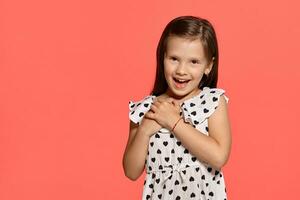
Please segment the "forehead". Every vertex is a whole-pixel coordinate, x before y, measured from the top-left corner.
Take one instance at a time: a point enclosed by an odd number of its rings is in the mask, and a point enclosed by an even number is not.
[[[176,54],[184,56],[201,57],[205,56],[204,55],[204,48],[202,42],[198,37],[197,39],[191,38],[187,38],[176,36],[169,36],[167,39],[166,48],[166,52],[164,53],[171,54]]]

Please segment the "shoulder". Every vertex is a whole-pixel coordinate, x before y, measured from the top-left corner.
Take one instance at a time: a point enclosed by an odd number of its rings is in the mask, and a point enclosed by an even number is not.
[[[219,105],[219,104],[228,103],[229,99],[225,94],[225,90],[221,88],[213,88],[205,87],[200,94],[200,98],[202,99],[202,103],[204,106],[204,104],[211,109],[215,110]]]
[[[210,112],[211,113],[207,116],[210,120],[211,121],[217,118],[220,118],[227,117],[227,106],[229,99],[225,94],[225,90],[221,88],[206,88],[205,93],[206,97],[205,98],[208,103],[207,107],[209,108]]]
[[[227,102],[229,99],[226,95],[225,97],[225,93],[226,91],[224,89],[220,88],[214,88],[204,87],[202,91],[203,95],[203,98],[212,98],[213,102],[217,101],[218,98],[222,96],[223,96],[223,99],[224,97]]]
[[[129,117],[134,123],[139,124],[145,114],[145,113],[149,111],[152,103],[153,103],[153,99],[156,97],[152,95],[148,95],[141,99],[136,101],[129,101]]]
[[[211,117],[215,112],[219,106],[223,107],[223,106],[228,100],[228,98],[224,95],[226,91],[220,88],[212,88],[204,87],[202,91],[196,96],[184,102],[182,106],[183,110],[183,114],[184,114],[186,121],[188,120],[195,125],[200,124],[205,120]]]
[[[222,112],[226,112],[227,108],[227,104],[229,100],[229,99],[225,94],[225,90],[221,88],[205,88],[203,91],[206,96],[204,98],[207,102],[207,106],[211,111],[209,115],[209,117],[218,113],[219,113],[218,110],[222,110]]]
[[[146,109],[149,105],[149,104],[153,102],[154,96],[150,95],[146,96],[144,98],[134,101],[130,100],[129,103],[129,108],[130,110],[134,110],[139,107],[146,107]]]

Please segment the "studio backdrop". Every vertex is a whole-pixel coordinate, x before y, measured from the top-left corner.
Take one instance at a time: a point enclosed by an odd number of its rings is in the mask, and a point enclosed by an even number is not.
[[[193,15],[209,19],[216,29],[220,51],[218,87],[223,88],[229,98],[229,110],[232,133],[232,146],[230,158],[223,169],[229,200],[297,199],[299,188],[300,162],[298,154],[300,145],[299,128],[300,100],[299,96],[300,86],[299,56],[300,48],[299,3],[295,0],[261,1],[257,0],[241,1],[193,0],[137,1],[55,0],[49,1],[27,0],[0,0],[0,200],[90,200],[141,199],[144,175],[134,182],[125,177],[122,167],[122,158],[129,132],[128,104],[130,100],[137,101],[149,94],[153,86],[155,74],[155,51],[161,32],[170,20],[181,15]]]

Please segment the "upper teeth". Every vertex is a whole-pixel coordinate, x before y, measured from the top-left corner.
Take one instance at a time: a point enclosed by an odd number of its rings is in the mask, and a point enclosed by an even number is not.
[[[187,80],[182,80],[176,79],[181,82],[185,82]]]

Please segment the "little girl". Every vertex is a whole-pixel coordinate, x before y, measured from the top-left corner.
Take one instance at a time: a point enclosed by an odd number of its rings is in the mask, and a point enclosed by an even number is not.
[[[227,105],[228,99],[224,94],[224,90],[217,88],[218,68],[218,48],[215,30],[207,20],[192,16],[183,16],[174,19],[168,23],[163,32],[157,48],[157,68],[155,84],[152,93],[141,100],[136,102],[129,101],[130,133],[123,159],[123,166],[125,174],[130,180],[136,180],[146,168],[146,174],[142,199],[185,200],[191,199],[204,200],[223,200],[227,199],[224,177],[221,169],[226,163],[229,157],[231,146],[231,136],[230,125],[227,112]]]

